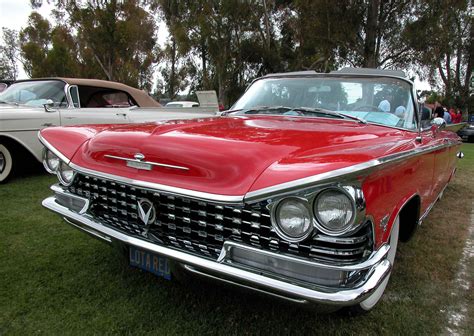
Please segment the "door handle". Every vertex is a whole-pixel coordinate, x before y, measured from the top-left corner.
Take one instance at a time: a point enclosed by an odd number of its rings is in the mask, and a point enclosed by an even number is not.
[[[116,113],[116,116],[121,116],[125,118],[127,115],[126,113]]]
[[[42,126],[46,127],[55,126],[53,123],[46,123],[42,124]]]

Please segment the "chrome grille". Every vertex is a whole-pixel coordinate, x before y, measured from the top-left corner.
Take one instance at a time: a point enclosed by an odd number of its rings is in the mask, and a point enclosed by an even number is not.
[[[336,261],[346,263],[359,262],[367,257],[372,251],[372,237],[371,224],[364,225],[353,237],[337,238],[317,234],[310,240],[299,243],[289,243],[278,237],[272,228],[269,213],[263,202],[252,205],[227,205],[194,199],[176,195],[143,189],[109,180],[78,174],[73,185],[68,188],[70,192],[91,199],[89,213],[102,223],[135,236],[212,259],[217,259],[225,240],[240,242],[260,248],[319,260]],[[145,198],[153,202],[157,212],[156,221],[146,229],[137,214],[137,203],[140,198]]]

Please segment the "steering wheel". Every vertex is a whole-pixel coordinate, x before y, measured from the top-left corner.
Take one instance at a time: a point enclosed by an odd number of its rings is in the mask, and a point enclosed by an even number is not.
[[[353,109],[353,111],[360,111],[375,112],[379,112],[380,110],[377,106],[371,105],[361,105],[363,106],[359,106]]]

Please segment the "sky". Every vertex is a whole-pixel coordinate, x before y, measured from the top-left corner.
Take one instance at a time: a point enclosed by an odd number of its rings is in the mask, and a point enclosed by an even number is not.
[[[19,31],[19,30],[27,25],[28,17],[32,11],[29,0],[0,0],[0,27],[5,27]],[[167,38],[168,34],[165,24],[160,24],[158,28],[158,44],[162,45]],[[49,4],[44,0],[42,6],[37,11],[43,16],[49,18],[50,13],[54,6]],[[418,90],[430,90],[430,85],[426,82],[420,82],[417,77],[415,80],[415,85]],[[28,78],[20,63],[18,64],[19,74],[18,79]],[[3,40],[0,37],[0,39],[3,44]]]

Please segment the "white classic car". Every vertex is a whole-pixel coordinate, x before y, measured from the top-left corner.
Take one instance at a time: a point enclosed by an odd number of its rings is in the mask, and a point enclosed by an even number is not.
[[[119,83],[101,80],[70,78],[47,78],[17,81],[0,94],[0,183],[5,182],[13,174],[20,163],[33,157],[40,162],[42,161],[42,146],[39,142],[37,136],[38,131],[46,127],[85,124],[113,124],[132,123],[173,119],[188,119],[215,115],[218,110],[217,99],[214,91],[204,91],[202,95],[198,94],[198,99],[204,99],[197,108],[165,108],[143,91]]]

